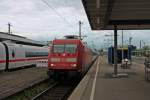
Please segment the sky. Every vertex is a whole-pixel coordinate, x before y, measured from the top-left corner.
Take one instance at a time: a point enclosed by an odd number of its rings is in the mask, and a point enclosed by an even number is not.
[[[55,38],[60,38],[64,36],[65,35],[71,34],[78,35],[79,26],[78,25],[78,21],[80,20],[83,22],[82,27],[82,35],[86,35],[88,37],[84,38],[84,41],[87,41],[90,46],[95,46],[95,48],[100,48],[105,47],[109,45],[113,42],[110,41],[112,37],[111,36],[107,37],[105,36],[106,34],[110,35],[114,32],[112,31],[92,31],[91,29],[83,6],[81,0],[0,0],[0,31],[5,32],[9,31],[8,30],[8,23],[11,23],[12,27],[11,28],[12,34],[20,35],[34,40],[41,41],[50,41],[54,39]],[[130,36],[131,38],[132,36],[132,44],[138,46],[140,45],[140,41],[141,39],[143,44],[149,45],[150,41],[149,39],[150,35],[150,31],[148,30],[144,30],[139,31],[135,30],[131,31],[123,31],[124,34],[124,43],[127,44]],[[119,36],[118,37],[118,44],[122,43],[121,42],[121,33],[122,31],[118,31]],[[48,4],[44,3],[47,2]]]

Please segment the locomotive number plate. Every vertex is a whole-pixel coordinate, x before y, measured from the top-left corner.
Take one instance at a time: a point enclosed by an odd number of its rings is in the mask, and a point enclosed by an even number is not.
[[[61,62],[66,62],[66,58],[61,58]]]

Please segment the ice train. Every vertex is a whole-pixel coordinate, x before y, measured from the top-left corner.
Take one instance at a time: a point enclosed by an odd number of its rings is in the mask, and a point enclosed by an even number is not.
[[[33,46],[27,45],[17,44],[10,41],[3,41],[5,42],[0,42],[0,70],[7,70],[5,71],[12,69],[26,66],[35,65],[37,60],[46,59],[47,59],[48,55],[48,47],[43,47]]]

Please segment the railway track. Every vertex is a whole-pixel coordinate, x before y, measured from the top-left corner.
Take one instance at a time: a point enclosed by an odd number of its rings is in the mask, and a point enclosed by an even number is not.
[[[56,82],[53,84],[48,88],[31,99],[34,100],[66,100],[67,98],[71,93],[77,85],[79,82],[80,81],[75,81],[77,82],[73,81],[69,82],[71,81],[66,81],[64,82]]]
[[[67,100],[68,97],[72,92],[78,84],[80,82],[81,78],[71,78],[73,79],[66,80],[64,79],[60,81],[62,82],[56,82],[54,83],[48,88],[31,99],[32,100]],[[95,57],[91,65],[92,67],[92,65],[98,57],[99,56]]]

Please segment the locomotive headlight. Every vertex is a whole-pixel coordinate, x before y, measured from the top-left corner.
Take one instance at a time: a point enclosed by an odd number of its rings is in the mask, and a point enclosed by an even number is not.
[[[54,66],[54,64],[51,64],[51,66]]]
[[[76,64],[71,64],[72,67],[76,67],[78,65]]]
[[[50,58],[51,62],[60,62],[60,58],[51,58],[51,60]]]

